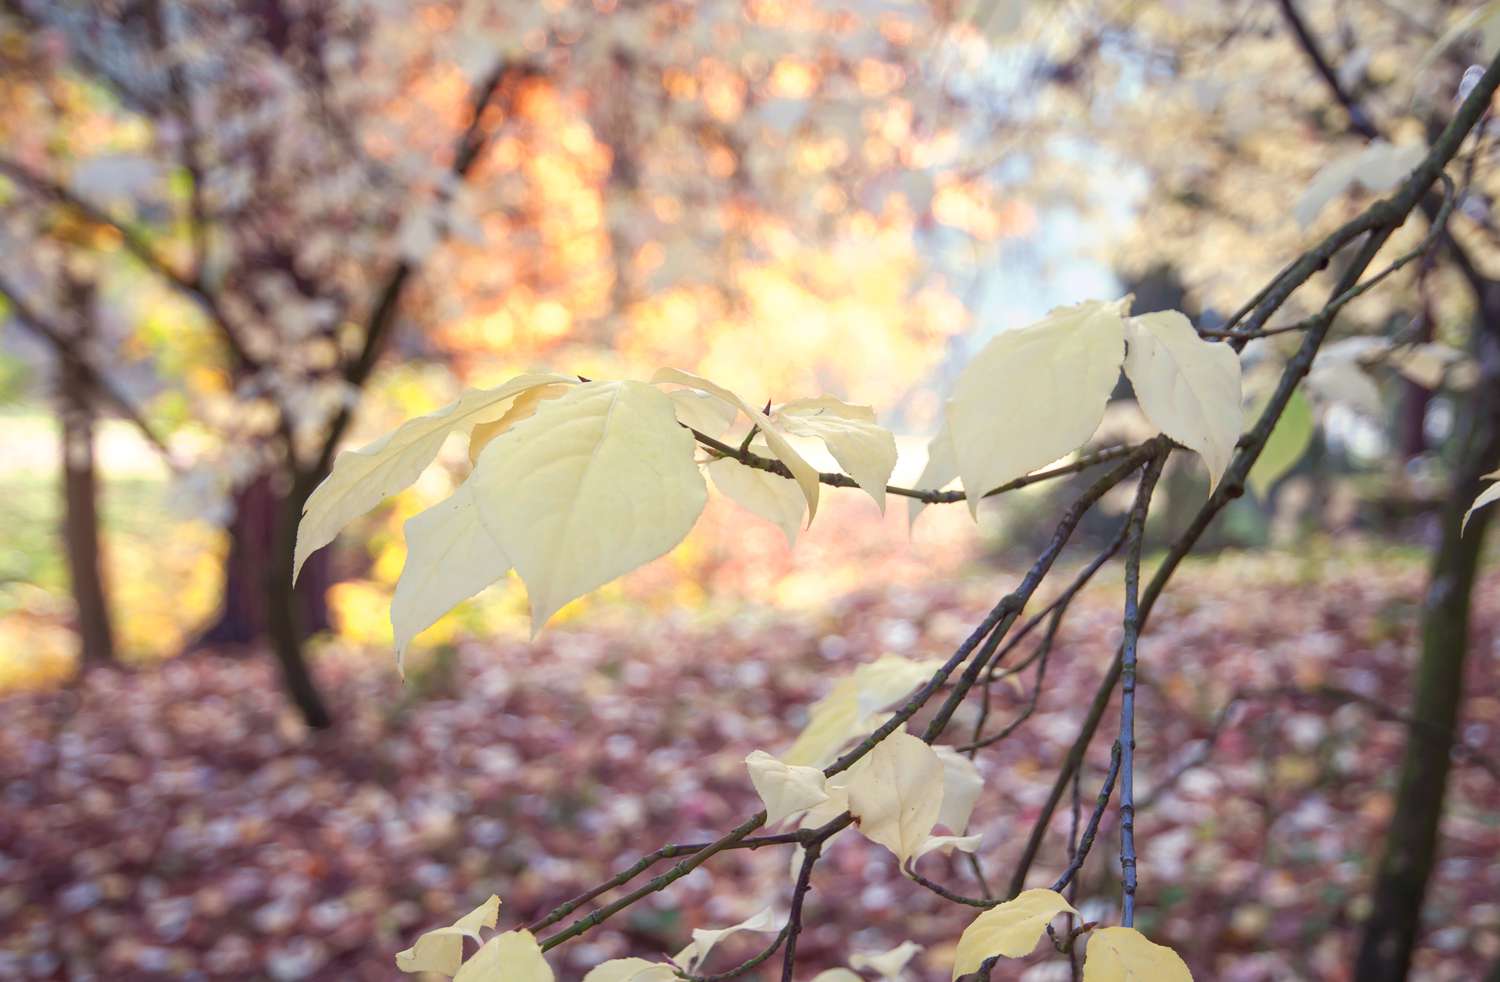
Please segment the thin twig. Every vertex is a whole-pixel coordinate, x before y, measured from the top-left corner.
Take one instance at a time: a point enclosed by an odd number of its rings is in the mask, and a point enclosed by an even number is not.
[[[986,492],[982,497],[990,497],[1068,475],[1075,474],[1101,464],[1124,458],[1139,448],[1132,445],[1118,445],[1087,453],[1068,463],[1019,477]],[[689,428],[698,442],[716,458],[728,458],[752,468],[793,480],[792,472],[782,461],[752,453],[744,446],[737,448],[697,430]],[[887,484],[886,494],[916,499],[929,504],[945,504],[966,501],[965,491],[922,490]],[[858,488],[858,484],[851,476],[838,472],[820,472],[818,478],[820,483],[831,487]]]
[[[1121,830],[1121,865],[1123,877],[1123,897],[1122,926],[1133,927],[1137,874],[1137,858],[1134,839],[1134,818],[1133,771],[1135,744],[1134,728],[1135,724],[1134,705],[1137,676],[1138,647],[1141,624],[1139,605],[1139,584],[1145,522],[1155,487],[1168,454],[1164,451],[1149,462],[1141,480],[1130,516],[1125,561],[1125,591],[1122,650],[1122,687],[1120,740]]]

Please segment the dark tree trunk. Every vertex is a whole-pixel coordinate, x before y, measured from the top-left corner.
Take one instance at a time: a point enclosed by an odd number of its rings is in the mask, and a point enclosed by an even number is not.
[[[1441,817],[1462,695],[1464,666],[1468,647],[1470,603],[1485,531],[1493,515],[1493,506],[1476,512],[1461,534],[1461,518],[1484,484],[1480,477],[1500,464],[1500,284],[1487,285],[1483,321],[1477,333],[1483,375],[1474,392],[1468,430],[1460,439],[1453,489],[1444,509],[1441,539],[1433,564],[1422,616],[1420,654],[1414,672],[1410,727],[1392,816],[1373,889],[1372,913],[1365,925],[1354,973],[1359,982],[1401,982],[1406,979],[1419,934],[1421,909],[1438,850]]]
[[[276,475],[261,474],[238,491],[234,499],[234,513],[228,530],[230,539],[221,604],[215,621],[200,634],[199,645],[249,645],[267,641],[270,637],[267,584],[278,517],[284,504],[276,490]],[[308,558],[294,593],[302,638],[331,627],[326,600],[326,592],[332,581],[329,554],[325,549]]]
[[[197,646],[269,644],[277,660],[288,695],[311,728],[327,728],[333,720],[306,661],[305,642],[310,635],[331,626],[325,597],[332,578],[328,551],[320,551],[309,558],[294,589],[290,579],[297,521],[311,485],[297,481],[290,493],[279,493],[277,474],[261,474],[236,494],[220,612],[215,622],[198,637]]]
[[[63,538],[77,615],[77,627],[84,661],[101,662],[113,660],[115,654],[112,624],[101,566],[98,495],[94,453],[94,407],[89,379],[76,361],[64,358],[59,367],[63,499],[64,503]],[[76,295],[78,313],[76,343],[87,346],[91,301],[85,292]]]
[[[270,547],[261,585],[266,600],[266,616],[271,644],[281,669],[288,694],[299,709],[308,725],[316,730],[332,726],[332,718],[317,688],[306,661],[304,643],[307,634],[300,597],[307,584],[311,558],[305,567],[295,589],[292,582],[296,531],[304,503],[318,481],[298,475],[285,495],[280,497],[272,516]],[[321,599],[324,591],[320,585],[316,595]]]

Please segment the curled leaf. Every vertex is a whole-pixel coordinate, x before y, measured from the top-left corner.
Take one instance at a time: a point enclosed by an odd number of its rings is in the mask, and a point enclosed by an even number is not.
[[[761,750],[756,750],[744,759],[752,781],[767,810],[766,825],[773,825],[792,815],[805,811],[829,799],[823,772],[816,767],[789,765]]]
[[[820,439],[842,469],[874,500],[883,513],[885,507],[886,487],[897,460],[897,449],[894,436],[875,422],[873,410],[868,407],[850,405],[828,397],[791,402],[779,408],[773,417],[789,434]]]
[[[1060,912],[1077,912],[1059,893],[1046,889],[1032,889],[1021,892],[1017,897],[983,912],[970,923],[961,936],[957,948],[953,973],[954,979],[977,970],[985,960],[994,956],[1021,957],[1030,953],[1035,947],[1048,923]]]
[[[895,982],[902,977],[903,971],[914,956],[922,950],[922,946],[909,940],[896,947],[884,952],[873,954],[853,954],[849,960],[850,966],[855,969],[875,972],[883,982]]]
[[[462,964],[463,942],[465,938],[480,941],[479,928],[495,928],[501,899],[492,894],[485,902],[450,925],[426,932],[419,937],[412,947],[397,953],[395,957],[397,969],[406,973],[435,972],[452,977]]]
[[[778,920],[769,906],[745,920],[729,927],[720,929],[693,929],[693,940],[672,959],[684,972],[693,972],[703,963],[714,946],[725,937],[741,931],[769,932],[778,930]]]
[[[1480,493],[1465,513],[1461,522],[1461,533],[1466,530],[1467,524],[1470,518],[1476,510],[1494,502],[1500,499],[1500,470],[1484,476],[1484,480],[1491,480],[1496,482]]]
[[[328,477],[309,495],[299,524],[295,548],[294,579],[310,554],[333,540],[346,524],[375,507],[381,500],[409,486],[433,460],[450,433],[470,431],[475,426],[504,416],[515,397],[538,386],[577,382],[566,376],[550,374],[522,375],[496,388],[467,391],[456,401],[432,413],[406,421],[395,430],[364,447],[339,454]]]
[[[809,523],[816,514],[819,492],[819,476],[817,471],[791,446],[781,428],[767,416],[734,393],[706,379],[675,369],[666,368],[658,371],[652,378],[653,384],[671,383],[688,387],[708,394],[735,408],[756,425],[773,453],[790,471],[807,500]]]

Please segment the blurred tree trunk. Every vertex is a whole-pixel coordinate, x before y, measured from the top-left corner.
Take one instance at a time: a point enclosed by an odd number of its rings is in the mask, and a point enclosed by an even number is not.
[[[1444,508],[1440,543],[1434,559],[1422,616],[1420,653],[1413,677],[1412,718],[1393,811],[1373,889],[1372,908],[1358,952],[1354,976],[1362,982],[1400,982],[1407,977],[1420,928],[1420,917],[1427,885],[1435,864],[1444,799],[1463,688],[1464,665],[1468,647],[1470,605],[1484,534],[1494,509],[1476,511],[1465,532],[1461,530],[1462,517],[1483,486],[1482,476],[1500,464],[1500,283],[1485,281],[1476,344],[1483,372],[1473,392],[1467,431],[1461,435],[1452,491]]]
[[[201,635],[199,644],[246,645],[264,642],[270,639],[268,612],[269,599],[265,585],[272,556],[277,518],[282,507],[282,496],[276,493],[276,475],[262,473],[234,494],[234,513],[228,528],[230,543],[221,602],[216,620]],[[294,593],[302,637],[330,628],[331,623],[325,598],[327,589],[332,583],[328,552],[319,552],[309,558]]]
[[[67,561],[77,613],[77,627],[84,661],[102,662],[113,660],[115,653],[112,624],[101,566],[98,495],[94,448],[94,424],[96,416],[92,386],[84,368],[76,359],[59,359],[59,386],[64,509],[63,534]],[[91,284],[70,282],[68,302],[76,314],[73,343],[81,350],[87,350],[93,332]]]
[[[309,558],[295,587],[292,581],[297,527],[307,498],[322,476],[297,472],[286,494],[279,496],[269,522],[269,546],[258,586],[266,601],[266,621],[272,648],[281,669],[287,692],[311,728],[319,729],[332,726],[332,717],[316,686],[307,664],[304,643],[310,629],[310,622],[305,619],[306,598],[310,593],[318,598],[320,607],[326,618],[326,606],[322,602],[327,584],[320,581],[314,586],[310,579],[315,556]],[[326,579],[327,559],[325,549],[321,577]]]
[[[297,521],[309,490],[304,480],[294,480],[290,491],[279,494],[278,483],[286,483],[280,474],[264,473],[250,482],[235,495],[221,606],[215,622],[202,633],[197,644],[268,644],[276,657],[288,694],[309,726],[320,729],[331,725],[332,718],[307,664],[304,643],[309,636],[332,626],[325,597],[332,580],[329,551],[323,549],[309,558],[294,589],[290,579]]]

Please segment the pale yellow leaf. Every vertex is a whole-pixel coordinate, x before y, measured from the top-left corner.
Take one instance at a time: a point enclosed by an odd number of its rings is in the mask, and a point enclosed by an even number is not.
[[[738,412],[737,407],[708,393],[689,389],[679,389],[669,393],[676,410],[677,417],[681,423],[709,437],[720,438],[734,420]]]
[[[1171,948],[1153,943],[1133,928],[1109,927],[1096,930],[1088,936],[1083,976],[1085,982],[1191,982],[1192,976],[1184,961]]]
[[[1241,414],[1241,370],[1239,357],[1230,345],[1202,339],[1186,316],[1176,311],[1160,311],[1130,318],[1125,322],[1128,350],[1123,366],[1143,410],[1152,423],[1174,440],[1199,453],[1210,472],[1211,488],[1216,487],[1232,458],[1240,432]]]
[[[1461,533],[1466,530],[1467,524],[1474,512],[1480,508],[1500,500],[1500,470],[1487,475],[1483,479],[1496,481],[1478,495],[1463,517],[1461,524]]]
[[[503,549],[483,524],[471,484],[465,480],[451,496],[409,519],[404,526],[407,556],[392,598],[390,614],[396,646],[398,670],[403,668],[406,649],[417,634],[433,624],[457,603],[474,595],[505,575],[511,564]]]
[[[914,490],[940,491],[956,479],[959,473],[951,432],[945,419],[936,435],[929,442],[927,459],[921,472],[912,486]],[[913,524],[926,505],[920,498],[908,498],[908,514],[909,524]]]
[[[795,481],[755,468],[749,467],[729,458],[720,458],[709,463],[705,468],[717,489],[741,507],[771,522],[781,529],[790,544],[794,544],[806,511],[806,502]]]
[[[1320,358],[1306,377],[1305,386],[1309,394],[1323,403],[1346,406],[1366,416],[1377,418],[1383,415],[1384,409],[1378,387],[1366,372],[1352,359],[1323,362]]]
[[[583,982],[672,982],[678,977],[670,965],[638,958],[624,958],[611,960],[597,966],[584,976]]]
[[[942,761],[927,743],[898,729],[879,742],[867,756],[868,763],[848,786],[849,808],[862,835],[892,851],[903,865],[928,838],[941,810],[944,774]]]
[[[1027,955],[1034,949],[1048,923],[1060,912],[1076,912],[1061,894],[1047,889],[1030,889],[1022,892],[1015,898],[983,912],[970,923],[960,938],[955,955],[953,979],[975,971],[987,959],[994,956],[1015,958]]]
[[[1467,33],[1476,30],[1480,31],[1483,39],[1481,53],[1486,61],[1492,58],[1500,46],[1500,0],[1491,0],[1462,16],[1427,50],[1417,64],[1414,74],[1422,74],[1446,50]]]
[[[522,375],[494,389],[466,391],[458,400],[430,414],[409,420],[393,431],[362,448],[346,451],[338,455],[328,477],[312,492],[304,506],[295,544],[294,579],[310,554],[333,540],[346,524],[375,507],[380,501],[410,485],[436,456],[449,433],[469,431],[476,425],[502,417],[515,397],[528,390],[545,384],[577,382],[566,376],[550,374]]]
[[[812,706],[808,722],[795,742],[780,757],[787,763],[822,767],[833,761],[850,741],[863,736],[872,729],[872,716],[908,694],[931,677],[941,663],[936,660],[915,661],[898,656],[888,655],[857,669],[849,677],[839,680],[825,697]]]
[[[396,968],[405,973],[434,972],[452,977],[463,961],[463,940],[469,938],[479,942],[479,928],[492,928],[496,925],[501,900],[494,894],[481,905],[457,920],[451,925],[426,932],[419,937],[413,946],[395,954]]]
[[[729,927],[720,929],[693,929],[693,940],[672,959],[684,971],[693,972],[703,963],[714,946],[725,937],[742,931],[769,932],[779,930],[779,922],[770,906],[743,921]]]
[[[772,418],[789,434],[820,439],[841,467],[884,511],[887,485],[897,460],[897,449],[894,436],[875,422],[873,410],[868,407],[847,404],[829,397],[793,401],[780,407]]]
[[[482,521],[509,557],[527,586],[535,633],[563,604],[669,551],[688,533],[706,502],[706,487],[693,458],[694,439],[676,420],[671,399],[652,386],[633,381],[595,382],[577,385],[562,396],[540,403],[534,413],[494,439],[470,477]]]
[[[497,935],[481,947],[477,953],[465,962],[454,977],[454,982],[554,982],[555,976],[545,959],[538,943],[529,931],[517,930]]]
[[[773,825],[790,816],[804,811],[828,800],[825,778],[820,768],[786,764],[764,751],[756,750],[746,757],[745,761],[754,787],[764,803],[767,813],[766,825]]]
[[[856,970],[875,972],[880,978],[881,982],[895,982],[903,976],[904,970],[914,956],[922,950],[922,946],[909,940],[896,947],[884,952],[872,954],[853,954],[849,960],[850,966]]]
[[[942,763],[944,771],[944,785],[941,809],[936,822],[958,836],[965,832],[974,807],[983,790],[984,782],[976,766],[970,758],[949,746],[936,746],[932,748]]]
[[[808,522],[816,515],[819,493],[819,476],[817,471],[791,446],[781,428],[766,415],[732,392],[706,379],[677,369],[659,369],[652,379],[653,384],[677,384],[707,393],[734,407],[758,427],[776,458],[786,465],[804,494],[808,505]]]
[[[494,437],[508,429],[516,423],[534,414],[537,404],[544,400],[558,397],[567,390],[567,383],[552,383],[531,388],[515,397],[508,411],[498,419],[476,425],[470,433],[469,454],[471,465],[476,463],[482,450]]]
[[[1084,444],[1099,426],[1108,399],[1117,382],[1124,355],[1124,316],[1129,300],[1110,302],[1088,302],[1056,309],[1036,324],[1000,332],[979,351],[960,375],[946,410],[955,455],[972,514],[987,491],[1054,461]]]
[[[1300,227],[1307,227],[1329,203],[1357,185],[1372,193],[1379,193],[1393,188],[1426,155],[1427,147],[1417,144],[1395,146],[1381,138],[1370,142],[1363,147],[1331,162],[1319,171],[1294,206],[1293,213]]]

